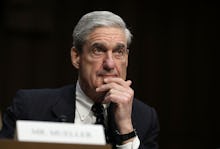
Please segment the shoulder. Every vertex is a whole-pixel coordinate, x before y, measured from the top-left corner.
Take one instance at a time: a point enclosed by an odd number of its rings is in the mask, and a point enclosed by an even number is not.
[[[133,103],[132,114],[133,118],[137,121],[143,122],[146,121],[148,123],[155,121],[157,121],[158,117],[157,118],[157,113],[154,107],[151,106],[137,99],[134,99]]]
[[[133,103],[133,110],[134,112],[143,113],[143,112],[145,113],[148,112],[146,113],[152,112],[152,109],[154,112],[154,108],[151,106],[143,102],[136,98],[134,98]]]
[[[63,99],[63,102],[67,102],[67,103],[73,100],[75,89],[74,85],[67,85],[69,86],[65,86],[58,88],[54,88],[34,89],[22,89],[18,90],[13,100],[13,104],[8,108],[11,109],[18,119],[35,119],[40,120],[45,118],[43,117],[52,117],[51,114],[51,110],[53,106],[57,104],[60,100],[61,99]]]
[[[68,85],[58,88],[50,88],[34,89],[22,89],[18,90],[15,97],[18,97],[23,96],[21,97],[36,99],[34,98],[41,99],[40,97],[47,97],[48,99],[55,97],[56,97],[63,94],[67,94],[74,91],[74,85]]]
[[[133,122],[135,126],[135,128],[137,128],[139,132],[141,131],[146,133],[150,131],[152,127],[158,127],[159,129],[157,113],[154,107],[151,106],[137,99],[134,99],[133,103],[133,107],[132,116]]]
[[[74,85],[68,85],[58,88],[52,88],[34,89],[21,89],[17,91],[15,96],[13,100],[13,103],[17,105],[29,106],[32,105],[39,106],[39,105],[42,106],[48,105],[49,106],[52,104],[56,103],[57,101],[60,97],[67,98],[71,97],[74,95],[75,89]],[[41,104],[43,103],[44,105]],[[32,107],[34,106],[30,106]]]
[[[141,146],[140,148],[150,147],[154,148],[158,148],[157,138],[159,133],[160,129],[159,123],[157,115],[155,108],[152,107],[148,105],[137,99],[134,99],[133,102],[132,121],[133,125],[137,132],[139,138],[141,142]]]

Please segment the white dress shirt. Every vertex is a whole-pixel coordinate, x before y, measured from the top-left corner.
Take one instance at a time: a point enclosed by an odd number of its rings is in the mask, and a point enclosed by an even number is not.
[[[94,101],[92,100],[87,96],[85,94],[82,90],[80,86],[78,81],[77,80],[76,91],[76,102],[75,119],[75,123],[82,124],[94,124],[96,120],[96,118],[91,110],[91,108],[94,103]],[[133,141],[122,145],[117,145],[117,148],[120,149],[138,149],[139,145],[140,145],[140,141],[137,135]],[[103,104],[105,111],[104,118],[105,116],[105,123],[107,127],[107,106],[108,108],[109,104]]]

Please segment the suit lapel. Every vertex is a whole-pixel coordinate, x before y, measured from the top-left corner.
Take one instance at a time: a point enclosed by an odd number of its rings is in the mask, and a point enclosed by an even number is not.
[[[61,93],[57,100],[56,104],[52,107],[52,111],[55,115],[57,117],[57,121],[66,122],[74,122],[75,116],[75,86],[71,86],[66,88],[61,89]]]

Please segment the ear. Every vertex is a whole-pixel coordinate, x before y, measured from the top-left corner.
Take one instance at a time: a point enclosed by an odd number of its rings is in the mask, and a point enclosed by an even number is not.
[[[71,61],[73,66],[77,69],[79,69],[79,62],[80,58],[79,53],[75,47],[72,47],[71,50]]]

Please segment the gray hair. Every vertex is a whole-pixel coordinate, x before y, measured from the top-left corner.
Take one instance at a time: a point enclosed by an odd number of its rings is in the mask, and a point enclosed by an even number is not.
[[[127,38],[127,46],[129,46],[131,42],[132,35],[129,29],[127,28],[125,23],[121,17],[111,12],[107,11],[95,11],[86,14],[80,19],[73,32],[73,46],[80,52],[82,51],[82,47],[84,44],[88,35],[96,28],[99,27],[115,27],[120,28],[123,30],[124,30],[126,38]]]

